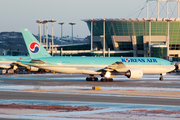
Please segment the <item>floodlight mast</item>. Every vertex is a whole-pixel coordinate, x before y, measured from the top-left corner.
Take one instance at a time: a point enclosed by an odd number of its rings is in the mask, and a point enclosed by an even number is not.
[[[42,44],[41,39],[41,23],[44,23],[40,20],[41,19],[35,21],[39,24],[37,25],[39,25],[38,30],[40,36],[39,37],[40,44]]]
[[[53,23],[56,22],[56,21],[52,19],[53,20],[50,20],[48,21],[52,23],[52,55],[53,57],[53,53],[54,49],[53,51],[54,44],[53,33]]]
[[[45,23],[46,23],[46,49],[48,52],[48,22],[50,21],[46,20],[42,21]]]
[[[62,29],[64,22],[59,22],[61,23],[57,23],[61,25],[61,39],[62,41],[63,33],[63,29]]]
[[[43,44],[45,45],[46,44],[45,39],[45,27],[46,21],[42,21],[43,25]]]
[[[77,24],[73,22],[70,22],[72,23],[68,23],[72,26],[72,43],[73,41],[73,25]]]

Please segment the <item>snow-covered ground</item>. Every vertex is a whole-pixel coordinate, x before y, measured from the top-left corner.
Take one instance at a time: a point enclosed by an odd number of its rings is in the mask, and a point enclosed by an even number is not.
[[[59,94],[57,93],[64,94],[83,94],[92,95],[109,96],[124,96],[125,94],[120,93],[123,92],[127,92],[129,91],[131,93],[126,93],[126,96],[133,96],[131,95],[138,97],[151,97],[156,98],[154,97],[161,98],[167,98],[180,99],[180,97],[179,95],[171,96],[174,92],[174,94],[179,93],[180,95],[180,88],[166,88],[148,87],[101,87],[101,90],[97,91],[92,90],[92,87],[76,86],[39,86],[21,85],[0,85],[0,91],[9,91],[26,92],[31,92],[48,93],[54,93]],[[156,94],[156,92],[159,92],[164,93],[165,91],[166,96],[163,96],[163,94],[160,95],[148,95],[148,92],[154,92],[154,94]],[[147,96],[141,96],[137,94],[137,95],[132,93],[136,91],[139,93],[146,92]],[[168,93],[169,91],[170,95],[168,97]]]
[[[23,75],[19,74],[13,75],[0,75],[0,79],[3,80],[4,78],[4,80],[8,79],[13,80],[57,80],[64,81],[62,80],[71,81],[85,81],[86,77],[88,77],[87,75],[71,74],[62,74],[54,73],[56,74],[52,73],[54,74],[50,73],[46,73],[48,74],[27,74]],[[130,79],[123,75],[118,75],[113,78],[114,81],[145,81],[154,80],[158,82],[159,82],[160,75],[142,75],[144,76],[140,79]],[[180,75],[176,74],[166,74],[168,75],[164,75],[164,80],[176,80],[180,80]],[[96,76],[100,79],[102,78],[100,76]],[[180,82],[180,81],[177,81],[179,82]]]
[[[122,120],[136,119],[141,120],[169,120],[180,119],[180,114],[176,114],[174,113],[170,114],[162,113],[156,113],[140,112],[135,110],[157,110],[176,111],[180,111],[180,106],[160,105],[135,104],[119,103],[92,102],[63,101],[41,100],[25,100],[7,99],[3,99],[2,100],[0,96],[0,104],[9,104],[13,103],[22,104],[26,104],[49,105],[65,105],[78,106],[101,107],[105,109],[101,110],[90,111],[72,112],[62,112],[54,111],[38,110],[22,109],[24,110],[18,109],[4,109],[0,108],[0,118],[5,118],[28,119],[53,119],[72,120],[70,119],[77,120],[99,119],[115,120],[113,119]],[[78,75],[67,77],[63,74],[56,74],[55,73],[53,77],[52,74],[47,74],[43,75],[6,75],[0,76],[0,91],[5,91],[28,92],[38,92],[62,94],[77,94],[75,93],[81,94],[107,96],[118,96],[120,97],[124,95],[129,96],[133,95],[133,97],[141,97],[158,98],[162,97],[172,99],[180,99],[180,87],[173,88],[171,87],[112,87],[114,86],[108,87],[104,87],[102,86],[100,91],[93,91],[91,87],[84,85],[56,86],[45,86],[27,85],[23,85],[5,84],[4,81],[8,79],[13,80],[50,80],[85,81],[85,76],[78,76]],[[164,80],[163,83],[167,84],[171,83],[176,84],[180,84],[180,75],[173,75],[167,74],[169,75],[164,76]],[[163,81],[158,81],[160,75],[144,75],[142,79],[138,79],[138,82],[144,82],[151,80],[151,83],[158,83]],[[114,78],[115,81],[133,81],[121,75]],[[153,93],[153,94],[146,96],[147,95],[130,94],[135,92],[142,93],[142,92],[147,93]],[[167,96],[158,96],[163,94],[167,95]],[[170,96],[174,93],[174,94],[178,96]],[[125,90],[126,94],[122,94]]]
[[[155,113],[157,114],[149,113],[135,112],[131,112],[129,111],[138,110],[159,110],[174,111],[178,111],[180,110],[180,106],[176,106],[156,105],[136,104],[113,103],[93,102],[87,102],[59,101],[55,101],[35,100],[10,100],[8,99],[4,100],[0,99],[0,103],[7,104],[15,103],[20,104],[27,104],[48,105],[60,105],[83,106],[98,107],[102,107],[106,109],[100,110],[91,111],[71,112],[61,112],[53,111],[33,110],[28,109],[24,110],[16,109],[1,109],[0,107],[0,118],[6,118],[27,119],[62,119],[69,120],[74,119],[72,120],[81,119],[86,119],[84,120],[91,119],[106,119],[110,120],[117,119],[123,120],[124,119],[152,119],[163,120],[176,119],[180,119],[180,114],[161,114]]]
[[[40,86],[24,85],[14,85],[0,84],[0,91],[15,91],[19,90],[32,89],[40,89],[49,90],[54,89],[58,90],[59,88],[59,90],[63,89],[76,90],[92,90],[92,87],[84,86]],[[101,87],[101,90],[132,90],[147,91],[180,91],[180,88],[167,88],[151,87]]]

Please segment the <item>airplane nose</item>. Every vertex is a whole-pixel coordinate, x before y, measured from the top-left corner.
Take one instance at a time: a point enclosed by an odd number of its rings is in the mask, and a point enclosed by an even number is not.
[[[174,64],[171,68],[172,72],[174,70],[176,70],[176,66]]]
[[[179,70],[180,68],[180,66],[177,64],[174,65],[175,69],[175,70]]]

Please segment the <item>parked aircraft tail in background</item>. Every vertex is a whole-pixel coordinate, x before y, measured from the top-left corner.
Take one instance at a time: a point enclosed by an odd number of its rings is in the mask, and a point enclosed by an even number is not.
[[[28,53],[29,51],[30,56],[32,59],[35,58],[50,57],[52,56],[44,49],[44,48],[36,39],[29,31],[28,29],[21,29],[23,37],[25,41],[25,43],[27,47]]]

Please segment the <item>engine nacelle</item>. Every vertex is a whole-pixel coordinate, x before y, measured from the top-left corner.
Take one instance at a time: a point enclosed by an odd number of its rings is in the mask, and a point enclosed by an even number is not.
[[[137,68],[134,68],[129,70],[125,73],[125,77],[126,76],[131,79],[139,79],[143,77],[143,71],[142,70]]]
[[[39,68],[31,66],[28,66],[27,69],[31,71],[38,71],[39,69]]]

